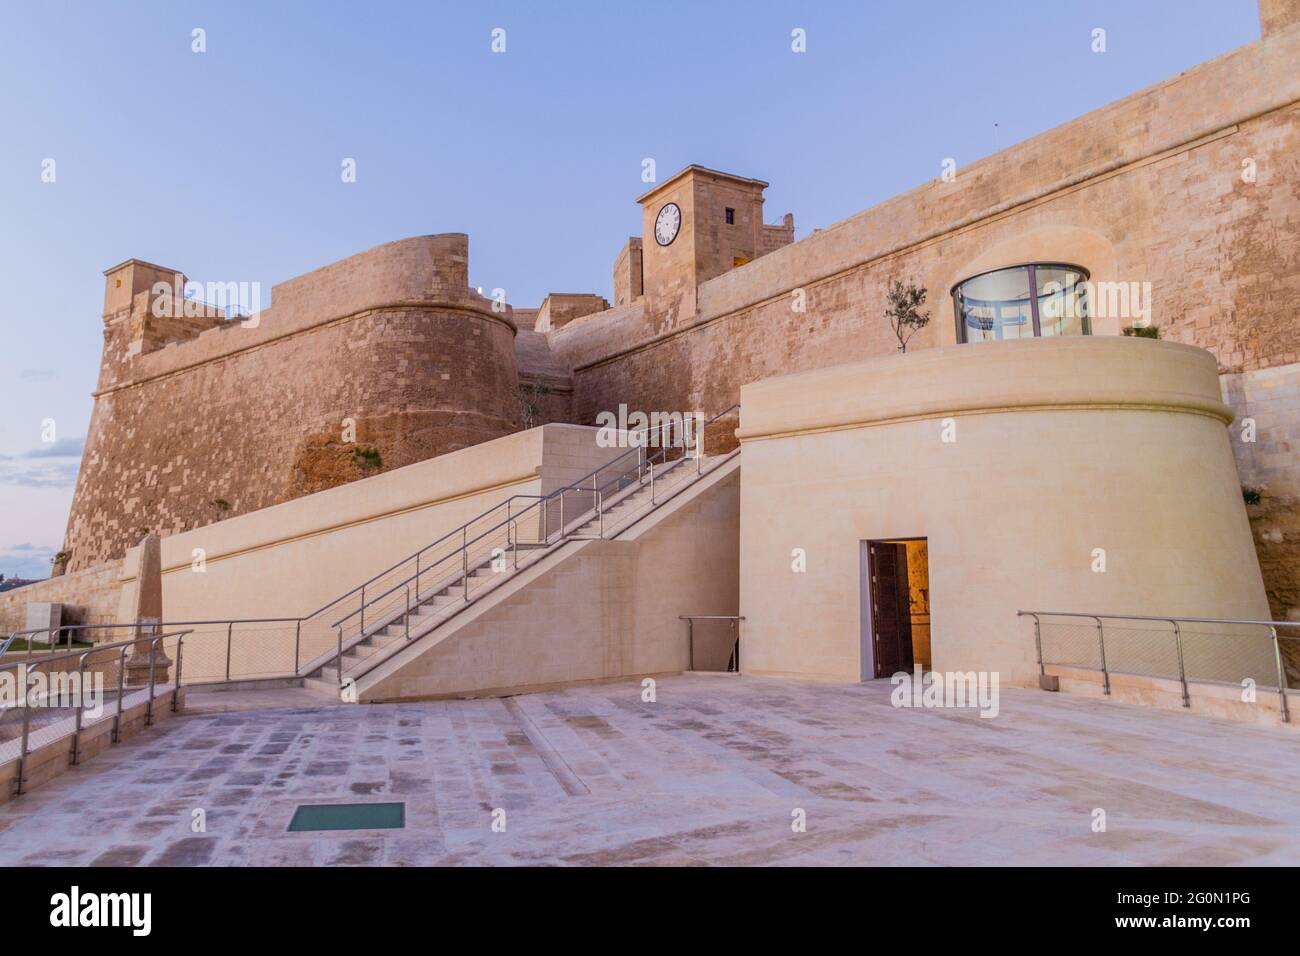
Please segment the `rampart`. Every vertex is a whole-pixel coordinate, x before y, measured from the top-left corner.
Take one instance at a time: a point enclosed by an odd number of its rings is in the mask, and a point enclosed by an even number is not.
[[[131,261],[109,271],[103,366],[65,544],[72,572],[120,556],[149,529],[170,535],[494,438],[517,430],[515,330],[508,308],[499,311],[467,286],[468,237],[454,233],[392,242],[275,286],[271,307],[243,321],[211,319],[207,330],[168,328],[173,340],[159,345],[150,331],[174,320],[155,317],[157,267]]]

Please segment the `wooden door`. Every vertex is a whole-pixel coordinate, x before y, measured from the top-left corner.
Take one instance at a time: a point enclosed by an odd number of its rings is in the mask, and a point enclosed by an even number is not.
[[[906,548],[904,544],[873,542],[869,544],[869,571],[871,578],[871,619],[875,669],[875,678],[888,677],[901,670],[910,672],[913,667],[910,610],[910,594],[908,581]]]

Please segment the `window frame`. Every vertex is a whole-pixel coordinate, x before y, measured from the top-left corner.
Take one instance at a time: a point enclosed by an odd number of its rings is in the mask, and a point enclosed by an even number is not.
[[[1075,263],[1052,260],[1037,261],[1013,263],[986,270],[966,277],[955,283],[950,290],[954,308],[954,319],[956,328],[957,344],[980,344],[969,342],[966,337],[966,326],[958,292],[962,286],[976,279],[992,274],[1015,269],[1024,269],[1028,271],[1028,280],[1031,293],[1029,297],[1033,334],[1034,338],[1042,338],[1039,310],[1039,290],[1036,271],[1040,268],[1056,268],[1072,270],[1081,274],[1085,283],[1091,280],[1090,270]],[[1084,335],[1091,335],[1090,316],[1086,314],[1080,317]]]

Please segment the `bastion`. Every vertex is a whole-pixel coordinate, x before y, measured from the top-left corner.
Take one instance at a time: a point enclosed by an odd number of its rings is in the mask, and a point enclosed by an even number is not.
[[[273,287],[271,307],[249,317],[226,317],[212,310],[187,322],[160,315],[158,283],[171,284],[179,272],[131,259],[108,270],[104,315],[105,352],[65,546],[72,572],[121,556],[147,529],[170,535],[327,488],[371,473],[423,460],[511,433],[518,428],[514,393],[518,379],[511,311],[468,287],[468,238],[462,233],[411,238],[383,245]]]

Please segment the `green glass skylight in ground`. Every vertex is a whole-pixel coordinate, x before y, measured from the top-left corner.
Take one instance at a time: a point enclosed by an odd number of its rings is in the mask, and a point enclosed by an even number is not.
[[[364,803],[352,804],[302,805],[296,810],[288,828],[290,832],[331,830],[360,830],[404,828],[404,803]]]

